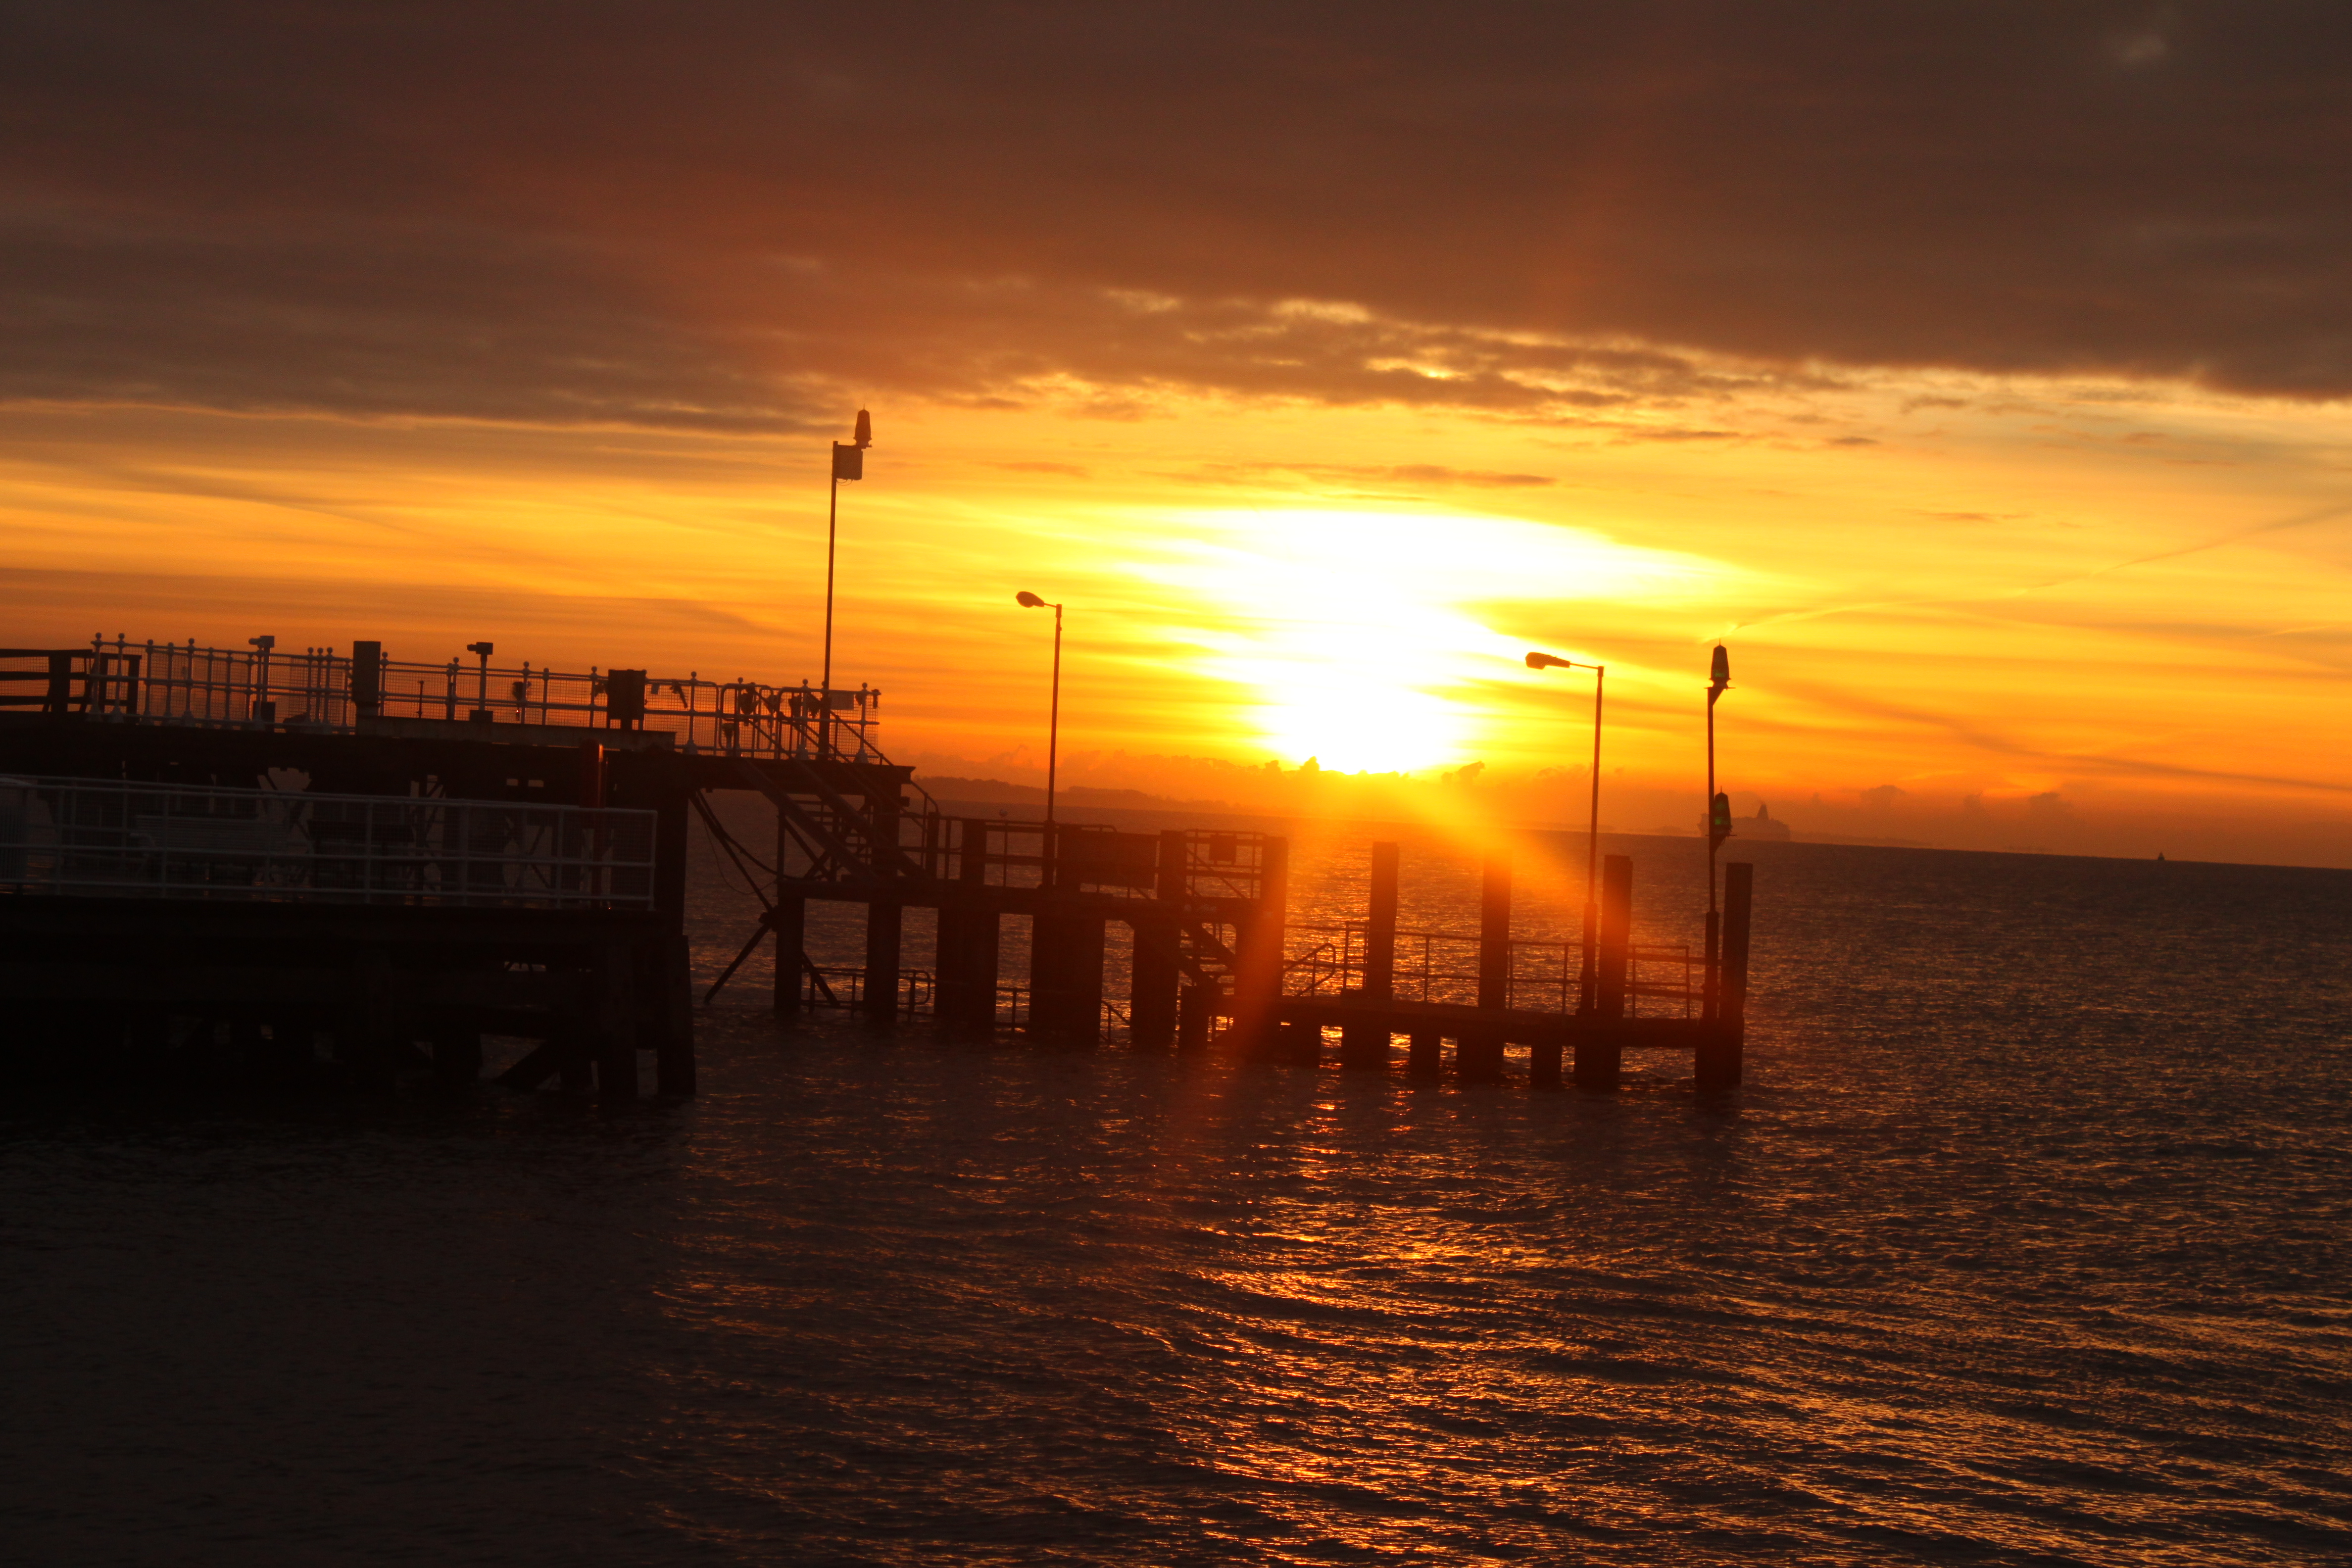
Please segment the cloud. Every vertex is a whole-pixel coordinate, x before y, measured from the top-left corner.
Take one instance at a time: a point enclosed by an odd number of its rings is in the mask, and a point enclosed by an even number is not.
[[[1549,476],[1489,470],[1464,469],[1432,464],[1381,465],[1230,463],[1198,465],[1181,476],[1196,482],[1234,485],[1305,482],[1310,485],[1344,484],[1382,487],[1520,489],[1549,487],[1558,482]]]
[[[430,417],[745,429],[803,428],[844,390],[1149,416],[1183,393],[1458,408],[1502,417],[1567,419],[1800,386],[1842,364],[2195,379],[2228,390],[2315,398],[2352,395],[2352,216],[2335,195],[2352,128],[2337,111],[2352,14],[2303,4],[2186,7],[2152,27],[2145,5],[1753,5],[1361,6],[798,4],[186,8],[95,1],[12,12],[0,60],[0,226],[11,345],[0,396]],[[1713,434],[1705,416],[1657,423],[1694,439]]]

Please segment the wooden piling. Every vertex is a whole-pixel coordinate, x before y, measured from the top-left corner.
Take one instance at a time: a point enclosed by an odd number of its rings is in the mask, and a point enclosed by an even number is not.
[[[670,776],[671,768],[664,766],[649,787],[656,814],[653,900],[655,910],[682,929],[685,916],[689,814],[688,789],[682,778]],[[657,763],[674,764],[677,759],[664,756],[654,759]]]
[[[1483,1009],[1504,1010],[1510,1005],[1512,869],[1508,856],[1493,856],[1485,861],[1482,872],[1478,971],[1478,1005]],[[1475,1028],[1458,1037],[1455,1057],[1457,1077],[1466,1081],[1497,1079],[1504,1075],[1505,1041],[1499,1032]]]
[[[787,1016],[797,1014],[802,1008],[807,901],[803,896],[786,894],[780,896],[766,918],[773,931],[774,970],[772,997],[773,1011]]]
[[[1603,858],[1595,1017],[1607,1020],[1625,1017],[1631,953],[1633,865],[1629,857],[1612,855]],[[1621,1083],[1622,1047],[1618,1038],[1602,1027],[1580,1035],[1574,1046],[1573,1076],[1579,1089],[1613,1091]]]
[[[338,1052],[359,1088],[387,1091],[393,1087],[400,1041],[397,980],[390,953],[377,947],[360,952],[349,1005],[336,1030]]]
[[[666,1096],[688,1096],[697,1092],[697,1054],[695,1050],[690,948],[688,940],[682,935],[662,939],[656,953],[661,988],[658,998],[659,1028],[655,1043],[656,1093]]]
[[[1096,1044],[1100,1038],[1106,921],[1099,915],[1041,914],[1033,917],[1029,1029],[1038,1037],[1073,1044]]]
[[[898,903],[878,899],[867,904],[865,951],[865,980],[861,1001],[862,1010],[876,1022],[887,1023],[895,1019],[898,1013],[904,910]]]
[[[1395,842],[1375,842],[1370,846],[1371,854],[1363,986],[1367,997],[1386,1002],[1393,997],[1395,952],[1400,889],[1400,849]]]
[[[1432,1032],[1416,1032],[1408,1036],[1407,1072],[1416,1079],[1435,1079],[1441,1076],[1443,1068],[1443,1037]]]
[[[1394,958],[1399,896],[1399,846],[1391,841],[1372,843],[1365,948],[1360,995],[1368,1005],[1385,1005],[1393,999]],[[1343,1025],[1340,1056],[1342,1068],[1384,1070],[1390,1066],[1393,1035],[1384,1018],[1371,1018]]]
[[[604,946],[599,952],[591,984],[590,1029],[599,1100],[609,1105],[633,1100],[638,1094],[638,1059],[635,1024],[635,994],[634,953],[625,946],[615,943]]]
[[[1239,963],[1231,1005],[1234,1010],[1234,1028],[1244,1054],[1264,1055],[1275,1047],[1276,1009],[1281,995],[1286,919],[1287,841],[1270,837],[1263,840],[1258,900],[1239,931]]]
[[[963,819],[959,826],[959,888],[965,890],[942,900],[938,914],[936,1017],[942,1027],[961,1035],[985,1034],[994,1028],[1000,951],[1000,920],[996,912],[980,906],[980,889],[986,886],[986,850],[988,825],[985,819]]]
[[[1180,1052],[1205,1049],[1209,1044],[1219,1001],[1213,990],[1206,985],[1194,984],[1182,986],[1179,994],[1177,1047]]]
[[[1162,1048],[1177,1044],[1179,1034],[1179,991],[1181,984],[1181,932],[1174,920],[1150,919],[1131,922],[1133,936],[1129,996],[1129,1039],[1137,1047]],[[1160,835],[1154,892],[1157,900],[1171,906],[1181,902],[1186,891],[1187,834],[1177,828]]]
[[[1696,1050],[1696,1086],[1705,1090],[1734,1089],[1742,1082],[1744,1064],[1744,1016],[1750,948],[1753,871],[1751,863],[1731,862],[1725,865],[1724,900],[1719,1000],[1715,1037]]]
[[[434,1078],[436,1088],[450,1093],[470,1089],[478,1079],[483,1061],[481,1032],[460,1020],[441,1022],[432,1032],[431,1049]],[[273,1032],[282,1038],[288,1032],[282,1024]],[[292,1052],[278,1052],[280,1060],[290,1059]]]
[[[1529,1047],[1529,1088],[1534,1089],[1557,1089],[1562,1086],[1563,1045],[1558,1037],[1548,1037],[1531,1043]]]

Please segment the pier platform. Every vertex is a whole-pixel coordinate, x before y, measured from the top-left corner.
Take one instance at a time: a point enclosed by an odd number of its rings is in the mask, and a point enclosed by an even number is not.
[[[1689,1050],[1702,1087],[1736,1086],[1742,1073],[1751,868],[1727,866],[1720,954],[1633,943],[1631,861],[1612,856],[1580,944],[1514,939],[1507,861],[1488,863],[1476,933],[1398,930],[1395,845],[1374,844],[1367,918],[1327,930],[1289,925],[1287,841],[1276,834],[1204,827],[1134,834],[1098,825],[951,816],[875,743],[880,694],[605,669],[491,667],[492,644],[469,645],[476,662],[399,663],[373,642],[288,654],[256,637],[249,652],[114,638],[70,649],[0,649],[0,994],[17,1012],[0,1076],[58,1059],[79,1017],[124,1060],[327,1061],[356,1081],[470,1081],[487,1033],[537,1042],[503,1081],[636,1096],[648,1061],[657,1093],[694,1090],[693,1004],[684,936],[685,872],[693,821],[758,896],[761,913],[700,1002],[716,998],[763,945],[773,951],[773,1009],[853,1008],[879,1025],[923,1017],[953,1033],[1014,1031],[1055,1043],[1226,1051],[1246,1061],[1319,1062],[1333,1032],[1343,1068],[1439,1072],[1475,1081],[1503,1078],[1507,1047],[1527,1047],[1530,1085],[1615,1088],[1624,1050]],[[818,966],[806,950],[811,901],[853,902],[865,910],[864,963]],[[748,842],[709,799],[718,791],[751,791],[771,807],[774,834]],[[1118,922],[1132,935],[1128,994],[1106,994],[1106,933]],[[937,911],[929,968],[906,963],[904,913]],[[1007,917],[1031,922],[1027,973],[1007,977],[1000,937]]]

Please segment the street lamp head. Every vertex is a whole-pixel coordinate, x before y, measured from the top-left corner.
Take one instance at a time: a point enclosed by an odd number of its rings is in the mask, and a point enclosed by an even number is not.
[[[1718,693],[1729,684],[1730,673],[1727,648],[1720,644],[1713,649],[1711,666],[1710,685],[1713,690]]]
[[[1540,652],[1531,651],[1526,655],[1525,663],[1530,669],[1541,669],[1549,668],[1571,668],[1572,661]]]
[[[873,439],[870,415],[866,409],[861,408],[856,416],[854,445],[861,449],[870,447]]]
[[[1025,591],[1016,593],[1016,603],[1024,607],[1034,608],[1047,607],[1047,602],[1033,593]]]

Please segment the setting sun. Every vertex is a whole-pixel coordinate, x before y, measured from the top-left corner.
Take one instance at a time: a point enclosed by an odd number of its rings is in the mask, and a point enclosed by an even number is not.
[[[1235,694],[1236,716],[1279,760],[1347,771],[1407,772],[1463,763],[1492,736],[1474,691],[1517,661],[1524,637],[1496,613],[1508,601],[1681,604],[1732,570],[1694,558],[1621,544],[1599,533],[1513,518],[1394,507],[1348,510],[1287,507],[1174,514],[1155,529],[1163,558],[1137,564],[1138,576],[1179,594],[1196,624],[1171,634],[1192,647],[1191,668]]]

